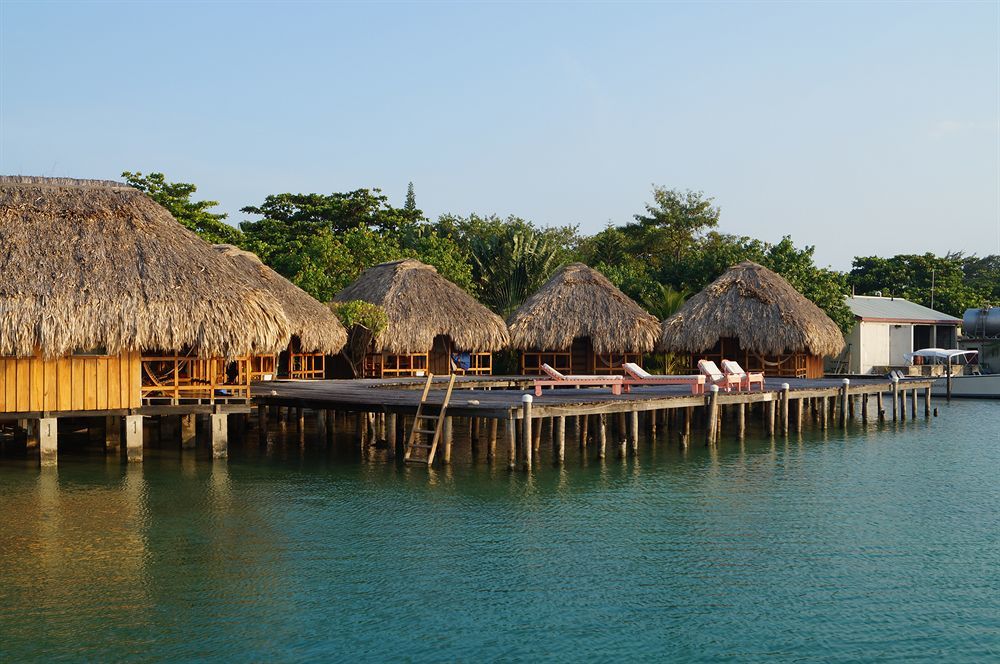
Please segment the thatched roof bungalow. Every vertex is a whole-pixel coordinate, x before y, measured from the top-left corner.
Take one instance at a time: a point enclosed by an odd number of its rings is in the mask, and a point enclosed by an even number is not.
[[[256,254],[228,244],[216,244],[214,248],[237,263],[241,272],[261,288],[271,293],[278,301],[291,326],[292,337],[287,349],[281,353],[280,360],[273,354],[253,356],[251,372],[254,380],[266,377],[270,367],[270,373],[297,379],[325,378],[326,356],[338,353],[347,342],[347,333],[340,321],[329,308],[268,266],[263,263]]]
[[[173,389],[180,357],[184,357],[183,372],[214,400],[216,383],[226,380],[227,360],[252,353],[271,352],[288,344],[291,325],[274,295],[250,284],[230,259],[226,259],[141,192],[115,182],[0,176],[0,342],[0,412],[105,410],[138,407],[143,400],[157,396],[175,400],[179,392],[157,391],[158,371],[142,358],[151,354],[173,361],[170,382]]]
[[[620,374],[623,362],[635,362],[641,364],[642,354],[653,350],[659,334],[659,322],[609,281],[603,274],[581,263],[572,263],[561,268],[511,316],[508,322],[511,336],[511,347],[522,352],[521,371],[529,375],[538,374],[543,362],[565,373],[582,374]]]
[[[381,307],[387,316],[387,327],[372,340],[364,371],[364,376],[379,377],[424,375],[428,370],[436,375],[454,372],[487,374],[492,372],[491,353],[501,349],[508,343],[508,332],[504,321],[455,284],[442,277],[435,268],[413,259],[402,259],[381,264],[368,269],[354,282],[336,295],[335,302],[362,300]]]
[[[747,371],[763,371],[766,375],[815,378],[823,376],[823,357],[839,354],[844,346],[844,338],[839,328],[821,309],[798,292],[785,279],[761,265],[747,261],[734,266],[703,290],[689,299],[680,310],[663,322],[659,349],[669,352],[690,353],[694,370],[698,359],[736,359]]]

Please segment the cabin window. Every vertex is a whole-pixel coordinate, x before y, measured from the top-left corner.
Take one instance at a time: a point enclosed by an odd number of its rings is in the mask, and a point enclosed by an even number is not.
[[[72,352],[72,356],[78,356],[91,357],[96,356],[100,357],[109,356],[106,347],[97,347],[89,349],[76,349]]]

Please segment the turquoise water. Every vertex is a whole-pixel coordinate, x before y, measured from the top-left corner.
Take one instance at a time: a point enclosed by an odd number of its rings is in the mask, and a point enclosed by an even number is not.
[[[58,470],[40,470],[9,450],[0,460],[0,660],[226,660],[237,661],[526,660],[874,660],[996,661],[1000,654],[1000,403],[942,401],[938,419],[864,425],[784,439],[725,440],[717,450],[644,441],[638,460],[582,460],[572,445],[564,469],[543,461],[530,476],[471,460],[463,446],[448,469],[408,469],[280,439],[263,450],[253,435],[223,463],[171,449],[147,449],[145,463],[126,467],[93,451],[61,452]]]

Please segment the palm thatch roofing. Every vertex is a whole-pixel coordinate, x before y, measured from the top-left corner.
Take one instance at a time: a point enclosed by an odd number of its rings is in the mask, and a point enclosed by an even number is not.
[[[435,268],[413,259],[404,259],[381,264],[368,269],[356,280],[336,295],[335,301],[361,300],[383,307],[387,316],[387,327],[374,339],[375,351],[399,354],[427,352],[432,349],[434,338],[439,335],[448,335],[458,350],[476,352],[491,352],[501,349],[507,344],[509,336],[504,321],[455,284],[438,274]]]
[[[611,283],[603,274],[581,263],[571,263],[561,268],[509,318],[511,346],[518,350],[568,351],[576,337],[589,337],[594,351],[600,354],[649,352],[654,348],[659,332],[659,321]]]
[[[76,350],[101,348],[110,354],[148,349],[171,352],[193,349],[199,354],[231,357],[256,352],[271,352],[287,344],[291,333],[289,322],[274,295],[251,284],[235,263],[212,249],[211,245],[183,227],[164,209],[138,190],[115,182],[6,176],[0,182],[0,355],[28,356],[40,351],[46,357],[63,356]]]
[[[778,355],[789,352],[803,352],[818,356],[832,356],[841,352],[845,342],[839,327],[817,306],[801,294],[782,277],[761,265],[747,261],[735,265],[703,290],[689,299],[680,310],[663,322],[660,349],[665,351],[697,353],[714,347],[721,338],[737,338],[742,350],[763,355]]]
[[[238,262],[242,272],[253,278],[259,287],[271,292],[281,304],[283,310],[291,325],[291,333],[298,338],[300,351],[334,354],[340,351],[347,342],[347,333],[337,316],[326,306],[261,261],[256,254],[228,244],[215,244],[214,249]]]

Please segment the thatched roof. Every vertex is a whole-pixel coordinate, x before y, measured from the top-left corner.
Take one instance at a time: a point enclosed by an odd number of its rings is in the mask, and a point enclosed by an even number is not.
[[[11,176],[0,178],[0,355],[28,356],[39,350],[47,357],[61,356],[78,349],[104,348],[109,353],[148,349],[177,352],[191,347],[203,355],[235,356],[253,352],[270,352],[287,344],[291,327],[277,300],[268,292],[251,286],[235,264],[178,223],[168,212],[144,194],[128,186],[112,182]]]
[[[340,321],[329,308],[265,264],[253,253],[228,244],[218,244],[213,247],[238,263],[241,271],[255,280],[256,284],[272,293],[279,301],[286,316],[290,322],[292,334],[299,338],[301,351],[334,354],[340,351],[347,341],[347,333]]]
[[[798,292],[785,279],[761,265],[747,261],[734,266],[703,290],[689,299],[680,310],[663,322],[660,350],[697,353],[711,348],[722,338],[738,338],[741,349],[755,353],[773,355],[789,352],[804,352],[819,356],[831,356],[840,353],[844,346],[844,338],[839,328],[821,309]]]
[[[337,294],[334,301],[362,300],[380,306],[385,310],[388,321],[387,328],[374,340],[376,350],[399,354],[430,351],[437,335],[448,335],[458,350],[490,353],[502,348],[508,343],[508,332],[503,320],[477,301],[458,286],[438,274],[435,268],[412,259],[404,259],[381,264],[368,269],[354,282]]]
[[[572,263],[561,268],[510,317],[509,322],[512,348],[525,350],[568,351],[576,337],[589,337],[596,353],[648,352],[654,348],[659,332],[659,324],[657,320],[615,286],[601,273],[581,263]]]

